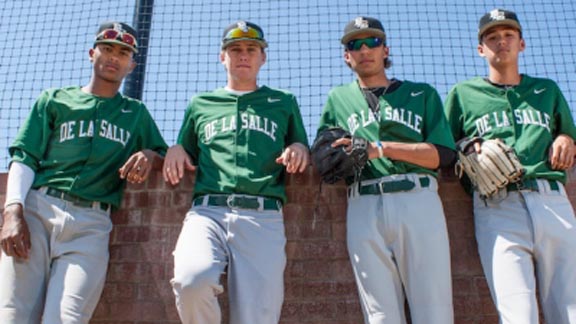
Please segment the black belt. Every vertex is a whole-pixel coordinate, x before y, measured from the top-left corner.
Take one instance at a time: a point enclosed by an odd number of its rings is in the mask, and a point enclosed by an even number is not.
[[[526,179],[513,183],[511,183],[505,188],[509,191],[517,191],[524,190],[535,191],[539,191],[538,183],[538,179]],[[560,191],[560,189],[557,181],[553,180],[541,179],[548,182],[550,187],[550,190],[555,191]]]
[[[193,206],[198,206],[202,205],[207,206],[214,206],[234,208],[258,210],[269,210],[280,211],[282,208],[282,203],[277,199],[261,197],[237,195],[209,195],[197,197],[193,202]],[[262,207],[260,202],[260,201],[262,201]]]
[[[64,200],[70,202],[76,206],[81,207],[87,208],[91,208],[97,204],[100,209],[104,211],[108,211],[110,207],[110,204],[101,202],[97,202],[88,200],[72,195],[66,192],[53,188],[48,187],[45,194],[50,196]]]
[[[406,179],[400,180],[384,181],[366,185],[362,185],[359,189],[359,195],[374,195],[386,193],[391,193],[405,191],[409,191],[415,188],[416,184],[412,180]],[[430,183],[430,179],[427,177],[419,177],[420,186],[423,188],[429,187]]]

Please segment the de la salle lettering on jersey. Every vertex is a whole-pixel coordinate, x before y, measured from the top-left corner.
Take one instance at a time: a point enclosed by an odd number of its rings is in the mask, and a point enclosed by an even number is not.
[[[252,130],[265,134],[274,141],[276,141],[276,137],[277,123],[265,117],[260,116],[244,112],[240,114],[240,128]],[[204,142],[208,142],[217,134],[236,130],[238,124],[236,115],[228,116],[208,122],[204,126]]]
[[[60,125],[60,133],[59,142],[61,143],[78,138],[93,137],[95,128],[94,125],[94,121],[90,120],[81,120],[79,121],[71,121],[65,122]],[[102,137],[121,144],[125,147],[131,135],[129,131],[122,128],[105,120],[101,120],[98,126],[98,136]]]
[[[550,117],[547,113],[532,109],[517,109],[513,110],[514,122],[518,125],[533,125],[544,128],[550,133]],[[475,120],[475,124],[479,137],[496,128],[511,126],[511,122],[506,111],[499,111],[486,114]]]
[[[384,108],[382,117],[386,121],[392,121],[403,125],[421,134],[422,122],[422,116],[414,113],[414,112],[404,108],[396,108],[389,106]],[[362,110],[359,115],[355,113],[351,114],[347,120],[350,131],[354,133],[357,128],[366,126],[376,121],[376,118],[380,118],[380,116],[375,117],[374,114],[367,110]]]

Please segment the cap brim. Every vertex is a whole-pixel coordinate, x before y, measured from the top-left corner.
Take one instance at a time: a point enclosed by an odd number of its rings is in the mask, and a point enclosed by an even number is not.
[[[506,26],[514,28],[520,31],[522,30],[520,25],[517,21],[509,19],[505,19],[505,20],[494,21],[489,23],[485,25],[479,30],[478,35],[479,40],[481,39],[482,35],[483,35],[490,29],[497,26]]]
[[[221,48],[224,49],[230,45],[236,42],[243,41],[252,41],[257,43],[263,48],[267,48],[268,46],[267,42],[263,40],[259,39],[249,38],[234,38],[236,39],[229,40],[222,42],[222,44]]]
[[[95,44],[110,43],[121,45],[130,49],[135,53],[138,53],[138,50],[132,46],[120,41],[111,39],[107,39],[105,40],[100,40],[95,42]]]
[[[345,44],[351,40],[356,36],[362,34],[367,34],[365,33],[371,34],[377,37],[382,37],[384,40],[386,37],[386,35],[382,30],[373,28],[363,28],[365,29],[361,29],[348,33],[341,38],[341,43],[345,45]]]

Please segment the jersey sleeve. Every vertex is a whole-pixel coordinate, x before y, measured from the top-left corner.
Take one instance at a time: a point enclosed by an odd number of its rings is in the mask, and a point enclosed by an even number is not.
[[[558,93],[556,103],[556,112],[555,120],[557,121],[556,125],[557,133],[552,135],[557,136],[563,134],[570,136],[574,140],[576,140],[576,127],[574,123],[573,117],[568,104],[560,89],[556,86]]]
[[[446,118],[453,136],[456,141],[457,141],[464,137],[462,133],[463,126],[462,123],[463,112],[461,107],[457,88],[455,85],[450,91],[447,96],[444,106],[444,110]]]
[[[333,90],[331,90],[328,95],[328,98],[324,106],[320,117],[319,124],[316,136],[318,136],[319,133],[328,128],[337,126],[336,118],[334,114],[334,101]]]
[[[35,172],[39,169],[41,161],[48,146],[49,141],[53,128],[53,117],[50,112],[49,107],[51,92],[46,89],[38,98],[32,108],[30,113],[21,127],[13,143],[8,149],[13,161],[19,162],[29,166]]]
[[[177,144],[180,144],[188,154],[192,157],[193,161],[198,161],[199,150],[197,142],[197,135],[195,131],[194,110],[195,103],[195,99],[193,97],[186,110],[183,122],[179,132],[177,140]]]
[[[306,132],[304,126],[300,110],[296,98],[292,95],[292,111],[290,117],[286,144],[289,145],[295,143],[299,143],[303,144],[307,147],[309,146]]]
[[[139,150],[144,149],[149,149],[154,151],[163,156],[165,156],[167,148],[167,145],[160,132],[157,125],[147,109],[143,103],[140,109],[144,109],[144,117],[141,124],[146,126],[142,128],[144,131],[141,137],[141,142]]]
[[[455,148],[454,138],[451,131],[448,123],[446,117],[443,112],[443,105],[439,95],[434,88],[430,87],[430,91],[428,93],[426,103],[426,117],[423,134],[424,136],[424,141],[432,144],[441,145],[447,148],[454,150]]]

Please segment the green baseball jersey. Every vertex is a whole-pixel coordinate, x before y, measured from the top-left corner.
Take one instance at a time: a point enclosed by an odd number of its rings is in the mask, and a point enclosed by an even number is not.
[[[178,144],[182,145],[198,166],[194,194],[196,196],[207,194],[230,194],[235,193],[262,196],[280,199],[286,203],[284,180],[285,175],[284,166],[275,162],[286,146],[297,142],[308,146],[307,138],[296,99],[292,94],[263,86],[256,91],[241,95],[231,93],[222,88],[212,92],[200,94],[192,98],[187,108],[182,126],[178,138]]]
[[[552,170],[549,162],[548,153],[552,143],[559,134],[565,134],[576,139],[576,128],[568,105],[556,83],[552,80],[522,75],[520,84],[514,87],[500,87],[492,84],[483,78],[477,77],[454,86],[448,94],[445,104],[445,110],[455,141],[465,137],[482,137],[486,139],[499,138],[509,145],[514,148],[521,162],[526,169],[526,178],[544,178],[554,180],[566,181],[566,175],[564,171]]]
[[[321,116],[318,132],[326,128],[338,126],[348,130],[352,135],[364,138],[372,142],[379,141],[392,141],[408,143],[417,143],[424,142],[443,146],[454,150],[455,145],[443,112],[442,102],[436,90],[428,84],[405,81],[395,81],[400,85],[392,87],[378,98],[380,109],[376,115],[370,108],[357,81],[349,84],[337,87],[331,90]],[[395,174],[418,173],[424,173],[437,176],[435,171],[413,164],[406,162],[392,160],[385,157],[377,159],[371,159],[363,170],[361,180],[373,179]]]
[[[150,149],[164,155],[167,147],[156,125],[144,104],[139,101],[118,94],[112,98],[104,98],[83,92],[78,85],[64,88],[45,90],[39,97],[9,150],[13,161],[24,163],[35,171],[34,188],[47,186],[66,191],[74,195],[88,200],[104,202],[120,207],[124,181],[120,179],[118,170],[132,154],[143,149]]]

